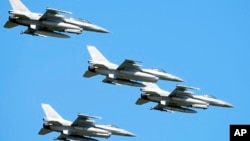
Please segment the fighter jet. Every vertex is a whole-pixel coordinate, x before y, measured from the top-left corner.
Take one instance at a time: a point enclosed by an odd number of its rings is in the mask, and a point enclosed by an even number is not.
[[[107,77],[101,82],[112,84],[121,84],[139,87],[143,87],[144,85],[140,82],[138,81],[147,82],[155,82],[160,79],[165,80],[181,82],[183,81],[182,79],[178,77],[168,73],[160,69],[142,69],[138,63],[140,61],[136,61],[127,59],[120,65],[119,66],[108,61],[104,56],[98,49],[93,46],[87,46],[88,51],[92,59],[88,61],[89,64],[88,69],[84,74],[83,76],[88,78],[99,74]]]
[[[31,12],[20,0],[9,0],[11,5],[13,9],[9,11],[10,17],[9,15],[9,20],[5,23],[4,27],[7,28],[11,28],[15,27],[19,25],[27,26],[29,28],[23,32],[20,33],[25,34],[29,34],[31,35],[44,37],[49,36],[60,38],[69,38],[70,36],[60,33],[61,32],[73,33],[78,34],[82,33],[84,30],[97,32],[108,33],[109,31],[99,26],[93,24],[85,20],[81,19],[70,18],[63,15],[61,14],[71,14],[71,12],[50,8],[46,8],[46,12],[44,14]]]
[[[97,139],[91,137],[95,137],[108,138],[112,135],[128,136],[133,137],[136,135],[132,133],[123,129],[121,129],[113,125],[99,125],[94,123],[96,122],[90,119],[100,119],[100,117],[95,116],[91,116],[82,114],[78,114],[78,115],[77,119],[73,122],[64,119],[48,104],[42,104],[42,107],[47,117],[43,118],[43,122],[44,120],[43,126],[40,130],[38,134],[40,135],[44,135],[49,133],[53,131],[62,133],[57,137],[56,136],[55,140],[69,140],[90,141],[97,141]]]
[[[233,107],[231,104],[207,95],[195,95],[193,91],[190,90],[198,90],[198,88],[190,87],[179,85],[177,85],[175,89],[171,92],[170,92],[163,90],[153,83],[148,83],[144,82],[145,87],[143,87],[140,89],[142,93],[141,96],[136,102],[137,105],[141,105],[151,101],[159,104],[154,107],[150,109],[155,110],[166,111],[168,112],[175,111],[187,113],[196,113],[196,111],[192,109],[188,108],[191,107],[196,108],[207,109],[209,105],[215,106],[228,107]]]

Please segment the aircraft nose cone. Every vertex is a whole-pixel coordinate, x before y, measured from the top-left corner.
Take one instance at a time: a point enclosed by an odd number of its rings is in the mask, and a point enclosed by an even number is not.
[[[179,82],[184,82],[184,80],[178,77],[176,77],[172,80]]]
[[[179,77],[175,76],[171,74],[165,74],[164,76],[159,79],[174,81],[179,82],[184,82],[184,80]]]
[[[94,29],[98,32],[104,33],[108,33],[110,32],[106,29],[102,27],[98,26],[94,25],[96,26],[93,26],[93,30]]]
[[[184,82],[184,80],[176,76],[172,75],[169,77],[172,81],[180,82]]]
[[[234,106],[233,105],[229,103],[226,103],[222,106],[224,107],[233,108]]]
[[[110,33],[107,29],[103,28],[99,28],[99,31],[103,33]]]
[[[130,132],[128,132],[127,131],[126,136],[132,137],[135,137],[136,135]]]

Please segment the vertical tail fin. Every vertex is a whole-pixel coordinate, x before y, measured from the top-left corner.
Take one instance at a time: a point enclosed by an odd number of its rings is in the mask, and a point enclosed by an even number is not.
[[[30,12],[30,10],[20,1],[22,0],[9,0],[10,3],[14,11],[15,10],[25,12]]]
[[[49,118],[61,120],[63,119],[49,104],[41,104],[42,107],[47,117]]]
[[[159,93],[157,92],[162,91],[161,88],[158,87],[156,83],[148,82],[142,82],[144,86],[145,85],[144,87],[140,88],[141,92],[146,93]]]
[[[109,62],[104,56],[96,47],[88,45],[87,48],[90,55],[93,61],[102,62]]]

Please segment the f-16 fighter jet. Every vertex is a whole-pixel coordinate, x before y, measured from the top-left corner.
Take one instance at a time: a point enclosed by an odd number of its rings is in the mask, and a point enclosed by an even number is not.
[[[71,12],[69,12],[57,9],[50,8],[46,8],[46,12],[44,14],[36,13],[31,12],[20,0],[9,0],[13,10],[8,11],[11,15],[10,17],[9,15],[9,20],[5,23],[4,27],[7,28],[11,28],[15,27],[19,25],[27,26],[29,28],[23,32],[21,33],[26,34],[27,34],[44,37],[49,36],[60,38],[69,38],[70,36],[60,33],[61,32],[65,32],[78,34],[83,33],[81,32],[85,30],[88,31],[93,31],[97,32],[108,33],[109,31],[99,26],[93,24],[85,20],[66,17],[60,13],[67,14],[71,14]]]
[[[181,82],[183,81],[182,79],[178,77],[168,73],[160,69],[142,69],[138,63],[138,61],[130,60],[127,59],[120,65],[119,66],[108,61],[104,56],[98,49],[93,46],[87,46],[87,48],[92,59],[87,62],[90,64],[87,71],[86,71],[83,76],[88,78],[99,74],[107,77],[101,82],[103,82],[111,84],[121,84],[133,86],[141,87],[145,86],[140,82],[137,81],[148,82],[157,82],[158,79],[164,80]]]
[[[150,109],[156,110],[165,111],[169,112],[174,111],[189,113],[196,113],[196,111],[192,109],[188,108],[191,107],[196,108],[207,109],[209,105],[215,106],[226,107],[233,107],[232,105],[224,101],[217,99],[217,98],[206,95],[194,95],[194,92],[189,90],[192,89],[199,89],[197,88],[178,85],[177,85],[175,89],[171,92],[166,91],[159,88],[156,84],[152,83],[148,83],[144,82],[145,86],[140,89],[142,93],[141,96],[136,102],[137,105],[141,105],[146,103],[149,102],[154,102],[159,103],[154,107]]]
[[[78,115],[77,119],[73,122],[63,119],[50,105],[46,104],[42,104],[42,107],[47,117],[43,118],[43,122],[44,120],[43,128],[40,129],[39,133],[40,135],[44,135],[49,133],[53,131],[62,133],[56,138],[54,139],[59,140],[69,140],[90,141],[96,141],[98,140],[90,137],[95,137],[108,138],[112,135],[129,136],[134,137],[132,136],[136,136],[134,134],[123,129],[121,129],[113,125],[99,125],[94,123],[96,122],[90,119],[100,119],[100,117],[78,114]]]

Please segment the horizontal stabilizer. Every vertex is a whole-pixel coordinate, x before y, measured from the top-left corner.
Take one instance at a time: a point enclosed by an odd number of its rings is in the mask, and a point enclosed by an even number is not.
[[[53,131],[43,128],[41,128],[40,132],[39,130],[39,135],[44,135],[49,133]]]
[[[4,28],[12,28],[18,26],[18,24],[8,21],[7,21],[4,26]]]
[[[86,71],[83,76],[83,77],[90,78],[88,77],[92,77],[98,74],[90,71]]]
[[[138,105],[142,105],[148,103],[150,101],[140,98],[136,101],[137,106]]]

